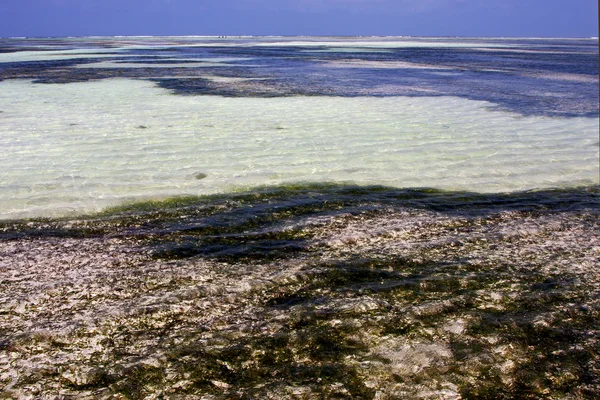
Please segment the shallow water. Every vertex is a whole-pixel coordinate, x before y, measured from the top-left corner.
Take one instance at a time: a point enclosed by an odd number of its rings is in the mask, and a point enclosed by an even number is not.
[[[597,257],[600,246],[600,202],[598,178],[597,41],[512,39],[292,38],[73,38],[0,41],[0,331],[0,393],[12,398],[71,396],[262,398],[518,398],[525,392],[536,398],[600,398],[600,299]],[[103,209],[101,213],[73,218],[7,220],[20,217],[74,215]]]
[[[1,218],[72,215],[142,199],[231,192],[257,186],[301,182],[331,182],[404,188],[421,187],[491,193],[598,184],[598,101],[597,40],[493,40],[290,38],[251,38],[224,40],[209,38],[100,38],[96,39],[0,40],[0,196]]]

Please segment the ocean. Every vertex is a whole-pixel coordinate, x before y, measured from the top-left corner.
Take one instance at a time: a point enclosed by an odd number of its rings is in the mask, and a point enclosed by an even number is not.
[[[508,193],[540,189],[594,186],[599,184],[598,39],[353,37],[92,37],[84,38],[0,38],[0,218],[62,217],[101,211],[109,207],[149,200],[231,193],[292,184],[325,184],[432,189],[486,193]]]
[[[600,399],[600,220],[598,80],[598,39],[283,37],[100,37],[0,39],[0,398],[169,399],[585,399]]]

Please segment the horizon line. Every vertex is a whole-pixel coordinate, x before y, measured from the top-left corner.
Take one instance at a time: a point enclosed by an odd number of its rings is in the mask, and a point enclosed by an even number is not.
[[[431,36],[425,35],[327,35],[306,35],[302,34],[296,35],[256,35],[230,34],[228,35],[79,35],[57,36],[0,36],[0,39],[31,39],[82,38],[86,38],[90,39],[97,38],[200,38],[223,39],[248,38],[296,38],[300,37],[311,38],[444,38],[462,38],[485,39],[593,39],[598,40],[598,36],[513,36],[509,35],[505,36],[496,36],[492,35],[480,36],[440,35],[435,35]]]

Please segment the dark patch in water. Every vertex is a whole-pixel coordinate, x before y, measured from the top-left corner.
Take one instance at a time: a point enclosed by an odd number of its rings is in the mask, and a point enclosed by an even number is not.
[[[494,103],[497,109],[506,110],[524,115],[573,116],[598,117],[598,62],[596,42],[583,40],[568,42],[557,40],[551,43],[532,40],[521,40],[508,42],[489,40],[504,47],[498,49],[422,48],[388,48],[383,53],[355,52],[321,52],[326,46],[301,47],[229,46],[204,48],[198,47],[159,46],[148,49],[130,49],[117,54],[110,60],[116,63],[147,63],[147,68],[78,69],[73,66],[106,60],[90,54],[88,59],[0,64],[0,80],[19,78],[32,79],[38,83],[68,83],[117,77],[149,79],[178,95],[214,95],[235,97],[336,96],[348,97],[369,96],[455,96]],[[151,64],[169,64],[203,62],[216,57],[236,57],[235,66],[188,68],[167,67],[153,68]],[[203,74],[230,77],[253,78],[257,80],[241,82],[211,82],[200,78],[189,79],[190,75]],[[404,68],[402,63],[414,63],[423,66],[432,65],[431,69]],[[107,47],[111,44],[91,41],[77,46]],[[49,46],[60,46],[61,40],[49,41]],[[384,68],[377,68],[377,63],[393,63]],[[185,60],[166,60],[162,57],[181,58]],[[332,67],[331,62],[340,64],[344,68]],[[526,48],[530,53],[518,51]],[[359,68],[361,62],[368,62]]]
[[[199,77],[195,78],[170,78],[153,78],[152,81],[157,83],[162,88],[170,90],[175,94],[180,95],[217,95],[225,97],[257,97],[261,98],[282,97],[295,95],[301,93],[286,93],[286,90],[277,88],[271,85],[266,85],[253,83],[243,86],[212,81],[212,80]],[[211,72],[206,71],[207,74]]]

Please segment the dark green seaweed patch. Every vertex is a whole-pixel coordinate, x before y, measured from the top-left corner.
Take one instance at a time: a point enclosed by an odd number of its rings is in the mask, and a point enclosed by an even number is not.
[[[434,189],[397,189],[378,186],[350,186],[326,183],[322,184],[294,184],[271,187],[260,187],[250,191],[220,195],[176,197],[164,200],[151,200],[110,208],[99,214],[79,217],[76,221],[71,218],[0,221],[0,237],[7,239],[16,239],[28,236],[85,237],[112,235],[136,235],[149,236],[151,231],[155,242],[164,242],[166,247],[176,248],[180,242],[183,248],[198,248],[198,237],[217,245],[221,242],[226,245],[246,242],[249,238],[245,234],[257,234],[250,231],[274,226],[278,223],[312,215],[334,215],[338,213],[361,213],[392,208],[412,208],[442,212],[452,215],[491,215],[506,211],[541,212],[591,210],[600,208],[600,188],[596,186],[568,189],[559,189],[511,193],[485,194],[445,191]],[[303,237],[301,232],[271,232],[267,239],[289,240]],[[192,250],[189,254],[202,254],[203,250]],[[177,257],[177,250],[165,252]],[[241,234],[237,237],[224,235]]]

